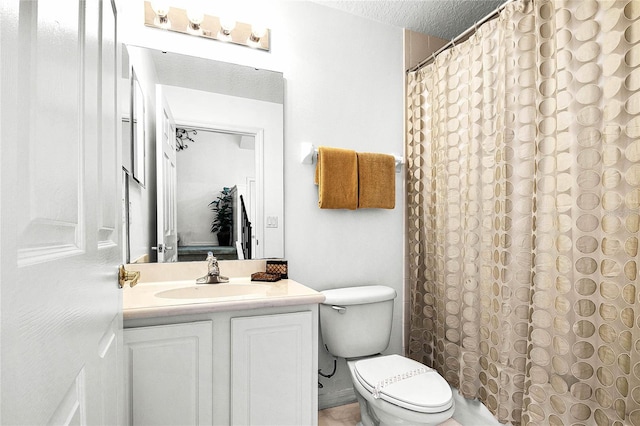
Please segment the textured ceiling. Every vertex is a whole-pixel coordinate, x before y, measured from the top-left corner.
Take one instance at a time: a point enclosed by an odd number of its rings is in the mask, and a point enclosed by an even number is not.
[[[460,34],[505,2],[505,0],[370,0],[316,0],[317,3],[394,26],[405,28],[421,33],[449,40]]]

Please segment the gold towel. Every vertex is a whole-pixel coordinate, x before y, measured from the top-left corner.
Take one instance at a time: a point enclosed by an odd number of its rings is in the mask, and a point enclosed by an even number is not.
[[[357,156],[355,151],[345,149],[326,147],[321,146],[318,150],[318,157],[315,175],[315,183],[318,184],[319,207],[323,209],[345,209],[356,210],[358,201],[358,187]]]
[[[378,208],[393,209],[395,206],[395,159],[392,155],[372,153],[357,153],[358,163],[358,208]]]

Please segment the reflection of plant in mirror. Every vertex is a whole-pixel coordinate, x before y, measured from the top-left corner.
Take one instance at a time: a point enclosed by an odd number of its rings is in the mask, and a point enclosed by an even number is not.
[[[220,246],[229,246],[230,242],[231,229],[233,224],[233,216],[231,188],[224,187],[217,199],[208,204],[215,214],[214,219],[211,225],[211,233],[218,233],[218,242]]]

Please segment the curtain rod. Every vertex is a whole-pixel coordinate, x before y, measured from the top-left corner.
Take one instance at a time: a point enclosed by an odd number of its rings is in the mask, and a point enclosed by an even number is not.
[[[444,51],[452,47],[462,39],[466,39],[476,32],[479,26],[498,16],[501,11],[509,4],[517,0],[508,0],[498,7],[472,26],[447,43],[430,56],[408,70],[408,72],[414,72],[431,63],[435,58],[437,56]]]

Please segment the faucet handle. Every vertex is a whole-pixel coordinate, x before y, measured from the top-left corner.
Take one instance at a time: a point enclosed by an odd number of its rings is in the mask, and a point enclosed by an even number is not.
[[[208,262],[208,275],[214,276],[218,276],[220,272],[219,271],[219,267],[217,259],[213,254],[213,252],[209,251],[211,252],[208,252],[206,261]]]
[[[119,274],[118,272],[119,280],[119,287],[122,288],[128,280],[129,284],[130,282],[130,287],[134,287],[137,284],[140,277],[140,271],[127,271],[122,263],[119,267]]]

